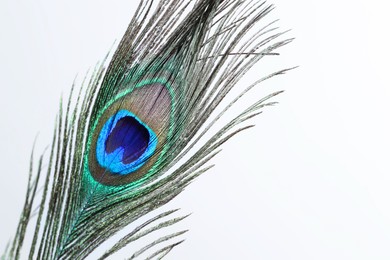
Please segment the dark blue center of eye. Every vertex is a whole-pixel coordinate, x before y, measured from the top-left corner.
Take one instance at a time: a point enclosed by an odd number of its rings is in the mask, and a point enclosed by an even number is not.
[[[100,166],[106,169],[111,173],[125,175],[135,171],[144,165],[157,149],[158,138],[152,129],[135,115],[131,112],[126,110],[119,110],[116,114],[112,115],[103,126],[98,137],[96,148],[96,158]]]
[[[150,137],[149,132],[144,126],[137,121],[134,117],[127,116],[120,119],[116,124],[114,128],[107,138],[105,148],[106,153],[109,154],[115,151],[116,149],[121,148],[123,149],[123,153],[122,164],[128,164],[136,160],[144,153],[148,146]]]

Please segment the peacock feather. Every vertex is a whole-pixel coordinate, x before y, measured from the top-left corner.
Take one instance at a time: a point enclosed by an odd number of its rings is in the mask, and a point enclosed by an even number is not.
[[[32,158],[30,176],[25,202],[16,234],[3,256],[4,259],[21,259],[24,246],[29,259],[83,259],[125,227],[137,221],[130,232],[123,236],[99,258],[107,258],[129,244],[158,230],[164,230],[187,217],[172,217],[177,210],[169,210],[145,219],[145,215],[164,205],[178,195],[194,179],[213,166],[208,163],[220,150],[221,145],[234,135],[253,126],[243,123],[260,113],[263,107],[276,104],[269,99],[282,92],[276,92],[258,100],[236,116],[230,116],[229,122],[210,134],[211,130],[220,119],[242,96],[268,78],[285,73],[288,68],[259,78],[221,107],[222,102],[249,69],[266,56],[277,55],[274,51],[292,40],[278,40],[285,32],[278,32],[273,22],[262,24],[265,16],[274,8],[262,1],[240,0],[199,0],[195,1],[175,0],[142,0],[123,37],[113,54],[109,54],[84,81],[80,89],[73,87],[68,102],[61,103],[48,158],[42,155],[37,162]],[[161,258],[184,240],[175,240],[187,231],[178,231],[158,238],[136,251],[129,254],[131,259],[136,257]],[[28,235],[28,227],[34,231]]]

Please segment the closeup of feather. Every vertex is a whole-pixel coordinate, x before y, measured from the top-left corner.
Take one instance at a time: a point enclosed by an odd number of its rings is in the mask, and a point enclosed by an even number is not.
[[[280,55],[277,50],[292,41],[276,25],[276,20],[267,19],[274,6],[262,1],[213,0],[189,1],[176,0],[168,1],[150,1],[140,1],[123,37],[106,56],[80,80],[75,80],[69,93],[61,98],[51,143],[43,154],[37,153],[35,145],[32,152],[25,201],[16,232],[3,253],[4,259],[82,259],[89,257],[103,259],[110,257],[128,246],[134,246],[128,254],[130,258],[162,258],[183,241],[188,228],[177,229],[177,224],[188,217],[189,213],[179,213],[179,208],[159,209],[181,193],[191,182],[214,166],[212,159],[221,152],[222,145],[235,135],[254,126],[252,120],[266,108],[275,105],[274,97],[283,92],[275,90],[246,104],[244,109],[237,111],[231,109],[239,100],[266,80],[286,73],[289,68],[259,74],[246,86],[236,90],[236,85],[257,62]],[[91,256],[98,249],[103,250],[99,255]]]
[[[3,167],[0,185],[0,259],[14,259],[21,238],[11,250],[15,232],[25,232],[18,224],[25,201],[30,164],[29,159],[34,145],[30,196],[35,192],[36,200],[22,222],[29,221],[19,259],[28,259],[36,222],[41,226],[32,259],[100,259],[159,258],[175,246],[163,259],[390,259],[390,253],[389,163],[390,129],[386,114],[389,110],[390,86],[387,71],[389,61],[386,4],[378,0],[373,3],[352,0],[317,3],[308,0],[282,1],[229,0],[220,2],[225,11],[218,12],[213,20],[209,17],[219,1],[153,1],[146,23],[160,2],[189,5],[173,27],[155,27],[145,23],[146,31],[156,30],[151,34],[127,37],[137,46],[133,52],[124,51],[114,54],[118,47],[121,51],[132,44],[119,44],[140,2],[146,5],[139,14],[149,9],[148,1],[68,1],[62,3],[45,0],[29,1],[2,0],[0,4],[0,28],[2,33],[0,45],[0,107],[2,144],[0,148],[0,162]],[[95,176],[86,180],[95,182],[92,196],[88,191],[70,192],[86,179],[78,179],[85,171],[86,159],[76,162],[94,140],[98,143],[99,137],[89,132],[101,132],[113,114],[124,126],[135,127],[149,148],[140,146],[146,156],[133,159],[133,172],[126,173],[128,163],[116,168],[102,162],[113,174],[114,178],[103,180]],[[195,134],[196,143],[183,158],[165,166],[163,161],[151,175],[150,183],[134,176],[154,158],[148,154],[162,152],[158,145],[153,146],[154,134],[161,140],[165,138],[163,131],[171,128],[156,126],[151,117],[141,114],[120,114],[107,108],[113,105],[127,107],[126,97],[140,97],[139,107],[158,113],[158,118],[164,118],[158,104],[179,104],[173,131],[183,137]],[[212,81],[207,82],[215,66],[226,57],[226,62],[241,61],[243,49],[225,50],[239,31],[232,33],[218,48],[208,49],[216,38],[222,39],[238,25],[243,24],[272,4],[276,7],[260,19],[240,41],[239,45],[253,38],[258,43],[275,34],[293,30],[268,43],[264,47],[296,37],[294,42],[263,56],[261,47],[250,55],[244,54],[246,59],[262,58],[236,82],[223,66]],[[268,100],[280,104],[262,109],[263,113],[238,125],[222,138],[243,127],[256,125],[231,138],[204,157],[197,152],[219,130],[256,101],[281,90],[287,91]],[[191,102],[204,86],[227,87],[230,79],[233,87],[196,134],[197,119],[207,117],[201,99]],[[285,75],[266,79],[241,98],[204,134],[205,127],[247,87],[263,77],[296,65],[301,66]],[[85,126],[83,138],[75,132],[74,143],[70,138],[72,131],[64,122],[85,122],[91,122],[92,126]],[[177,157],[185,138],[173,139],[163,158]],[[120,86],[113,98],[110,93],[96,91],[83,102],[89,87]],[[187,167],[196,171],[159,183],[170,174],[181,172],[187,161],[200,164]],[[74,153],[69,157],[51,153],[54,128],[56,133],[55,146]],[[180,92],[180,100],[164,92],[162,85],[180,91],[183,84],[188,92]],[[226,27],[218,27],[234,4],[241,5],[239,11],[226,21]],[[198,3],[201,7],[196,19],[183,20]],[[165,24],[177,16],[160,12],[158,20]],[[52,180],[61,172],[67,173],[55,188],[51,191]],[[279,28],[254,38],[256,32],[271,23],[270,28]],[[40,219],[40,198],[48,191],[44,213]],[[78,116],[91,114],[103,119],[78,120]],[[100,64],[105,68],[99,82],[89,80],[99,74]],[[34,181],[38,168],[42,169],[38,186],[34,190]],[[144,85],[143,79],[157,77],[163,80]],[[49,188],[45,188],[46,173],[51,168]],[[125,94],[126,89],[139,83],[141,87]],[[204,169],[209,169],[193,181],[189,179]],[[115,79],[106,85],[103,74]],[[53,208],[52,217],[46,218],[47,208]],[[145,186],[157,184],[155,190],[144,190]],[[69,193],[75,198],[76,204],[68,203]],[[75,121],[72,112],[78,102],[78,111]],[[178,8],[165,8],[165,12],[179,12]],[[69,221],[66,226],[62,216],[66,211]],[[145,96],[155,100],[152,109]],[[178,27],[184,21],[195,26]],[[119,251],[108,256],[113,245]],[[205,96],[223,97],[206,91]],[[106,139],[118,132],[112,128]],[[48,240],[41,246],[45,231]],[[67,119],[68,99],[71,103]],[[106,141],[116,148],[116,142]],[[215,152],[219,153],[203,164]],[[211,25],[214,29],[201,31]],[[183,48],[175,50],[179,42]],[[95,103],[97,95],[102,102]]]

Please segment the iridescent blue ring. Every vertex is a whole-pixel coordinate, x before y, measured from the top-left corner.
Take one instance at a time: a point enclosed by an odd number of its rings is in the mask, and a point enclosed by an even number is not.
[[[97,161],[101,167],[107,169],[110,173],[124,175],[131,173],[142,167],[155,151],[157,145],[158,139],[154,131],[134,114],[127,110],[119,110],[118,112],[109,118],[102,128],[97,141],[96,152]]]

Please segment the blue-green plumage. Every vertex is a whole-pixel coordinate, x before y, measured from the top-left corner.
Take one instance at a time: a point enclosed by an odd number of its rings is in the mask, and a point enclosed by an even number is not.
[[[102,63],[82,89],[75,103],[70,99],[65,113],[61,110],[51,150],[46,177],[40,179],[40,169],[36,181],[30,185],[17,234],[7,255],[11,258],[19,258],[35,197],[35,191],[40,184],[43,188],[29,254],[31,259],[82,259],[123,228],[170,201],[176,196],[195,178],[210,168],[206,163],[219,152],[220,146],[232,136],[253,125],[238,126],[259,113],[260,108],[274,103],[267,103],[268,99],[280,93],[276,92],[254,103],[221,128],[204,137],[219,119],[239,98],[265,79],[286,72],[282,70],[257,80],[235,97],[216,115],[216,110],[243,75],[256,63],[291,40],[275,40],[283,34],[274,32],[269,23],[256,27],[273,8],[262,2],[247,0],[203,0],[192,2],[182,0],[156,1],[148,0],[141,3],[109,63]],[[164,221],[173,211],[169,211],[145,220],[105,252],[101,259],[106,258],[128,244],[157,230],[161,230],[180,221],[186,217],[179,217]],[[132,255],[137,256],[149,250],[150,257],[161,257],[183,241],[175,239],[186,231],[179,231],[151,242]],[[167,242],[167,246],[158,246],[162,242]],[[251,31],[253,37],[247,37]]]
[[[155,164],[159,156],[164,150],[170,131],[168,130],[175,125],[171,121],[171,110],[172,98],[167,87],[163,84],[155,80],[144,81],[131,91],[118,96],[118,99],[113,102],[108,104],[107,108],[103,110],[101,116],[97,118],[95,125],[91,128],[90,135],[90,146],[87,147],[86,152],[85,162],[88,166],[85,173],[92,175],[95,180],[103,184],[115,186],[120,185],[127,184],[141,178],[150,171]],[[138,137],[138,142],[147,141],[145,147],[138,143],[139,151],[134,150],[134,145],[130,144],[133,147],[126,147],[135,154],[136,160],[126,163],[125,151],[121,152],[121,148],[112,150],[110,154],[107,150],[107,145],[115,142],[119,146],[126,146],[123,140],[113,140],[113,138],[121,138],[121,135],[112,135],[113,131],[117,126],[118,121],[125,116],[133,118],[133,125],[137,124],[138,128],[133,130],[133,134],[141,135],[141,138]],[[112,165],[115,161],[117,165]],[[129,140],[131,143],[135,140]]]

